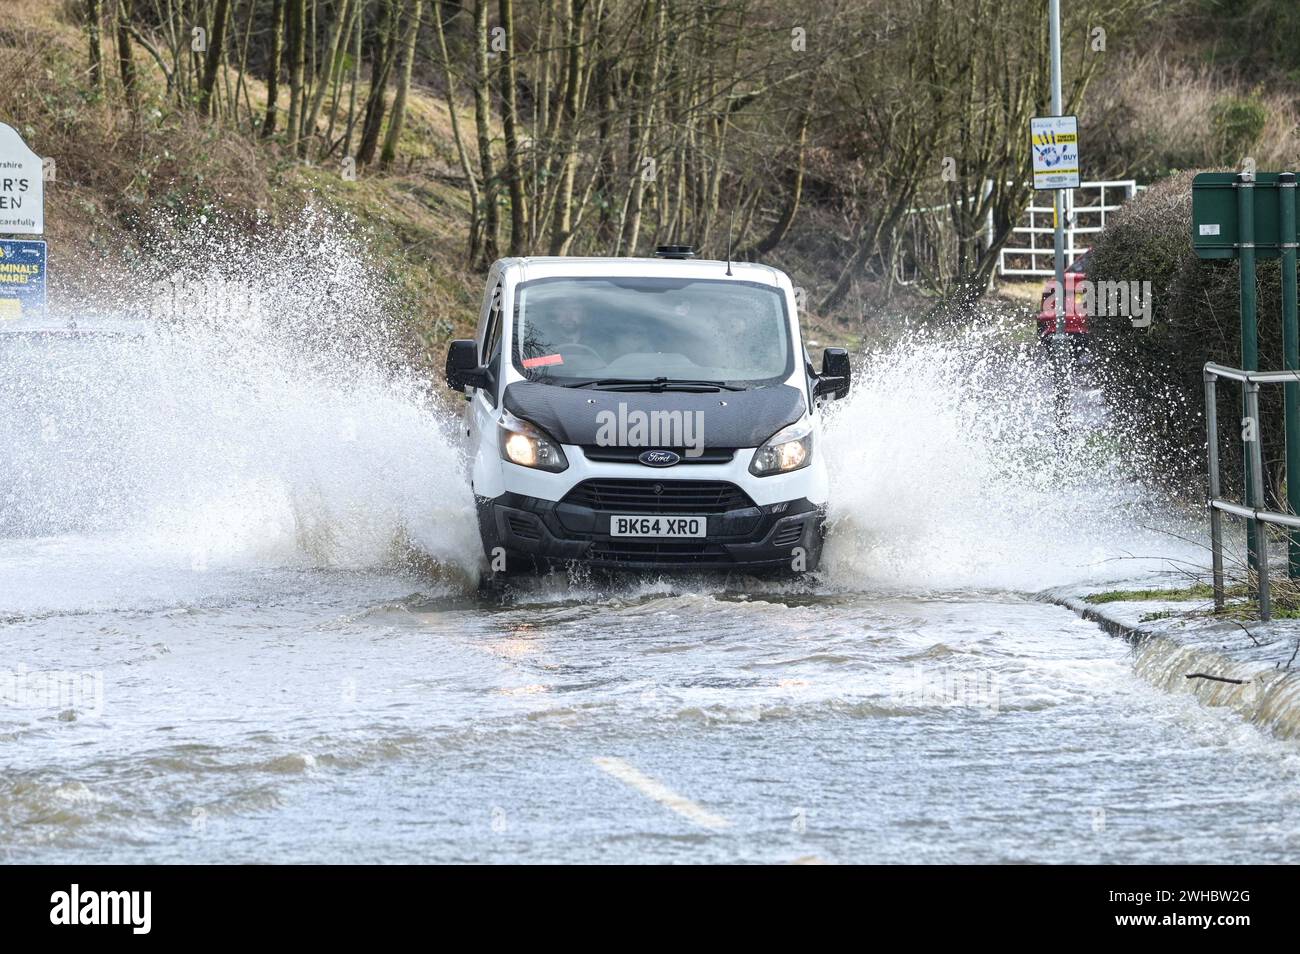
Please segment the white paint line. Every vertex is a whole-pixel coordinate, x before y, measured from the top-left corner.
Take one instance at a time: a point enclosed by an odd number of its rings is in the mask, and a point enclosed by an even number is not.
[[[731,827],[731,822],[724,817],[714,814],[691,800],[673,791],[656,779],[648,776],[624,760],[616,757],[594,757],[593,762],[601,770],[703,828],[718,831]]]

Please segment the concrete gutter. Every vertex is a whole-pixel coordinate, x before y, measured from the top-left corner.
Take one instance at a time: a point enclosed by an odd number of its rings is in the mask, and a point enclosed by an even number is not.
[[[1207,617],[1199,603],[1158,601],[1090,603],[1085,600],[1088,591],[1078,588],[1058,588],[1038,594],[1040,599],[1061,605],[1098,624],[1109,634],[1125,639],[1134,647],[1134,669],[1142,678],[1167,691],[1194,695],[1204,705],[1230,708],[1253,724],[1283,739],[1300,739],[1300,620],[1276,620],[1268,624],[1231,622]]]

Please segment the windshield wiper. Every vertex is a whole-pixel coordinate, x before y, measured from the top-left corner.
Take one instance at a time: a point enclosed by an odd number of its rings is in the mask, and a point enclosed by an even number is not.
[[[630,378],[605,378],[600,379],[581,380],[561,385],[562,387],[571,388],[603,387],[611,385],[653,383],[646,380],[648,379]]]
[[[652,379],[638,378],[608,378],[577,382],[564,386],[572,388],[581,388],[588,387],[615,390],[647,390],[651,391],[674,390],[697,390],[701,391],[714,390],[743,391],[745,387],[726,383],[722,381],[698,379],[681,379],[665,377],[657,377]]]

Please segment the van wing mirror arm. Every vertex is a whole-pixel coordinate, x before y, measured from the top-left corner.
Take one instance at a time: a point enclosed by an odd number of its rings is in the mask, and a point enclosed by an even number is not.
[[[839,398],[838,392],[842,389],[846,392],[849,384],[848,378],[839,376],[831,376],[823,374],[819,374],[816,379],[815,388],[816,397],[828,394],[833,394]]]

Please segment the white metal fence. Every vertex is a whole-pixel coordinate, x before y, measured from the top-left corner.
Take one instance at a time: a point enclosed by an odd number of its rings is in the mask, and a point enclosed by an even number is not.
[[[1090,249],[1090,236],[1100,233],[1105,226],[1107,213],[1114,211],[1141,189],[1134,180],[1109,180],[1082,183],[1079,189],[1066,191],[1065,251],[1067,266]],[[1050,277],[1054,275],[1053,208],[1051,204],[1039,205],[1028,206],[1024,213],[1027,224],[1015,227],[1007,246],[1001,248],[997,271],[1000,276],[1033,276]],[[1035,199],[1050,200],[1051,192],[1035,192]]]

